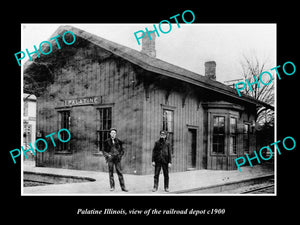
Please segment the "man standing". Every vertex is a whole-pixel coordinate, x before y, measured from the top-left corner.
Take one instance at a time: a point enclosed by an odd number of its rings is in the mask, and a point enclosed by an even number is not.
[[[153,192],[157,191],[158,187],[159,179],[159,175],[162,167],[163,170],[164,178],[164,188],[166,192],[169,192],[169,179],[168,168],[171,167],[171,147],[169,143],[168,143],[166,139],[167,135],[167,131],[160,131],[160,139],[157,141],[155,143],[152,154],[152,164],[155,168],[154,179],[154,183]]]
[[[113,171],[114,173],[114,166],[115,166],[119,181],[122,191],[128,192],[128,191],[125,187],[124,179],[122,174],[121,167],[121,162],[120,164],[121,159],[124,154],[123,144],[122,141],[117,138],[116,137],[117,131],[115,128],[111,128],[110,131],[110,138],[105,141],[104,144],[104,149],[103,154],[108,164],[109,174],[110,187],[110,191],[114,191],[115,187],[114,178]]]

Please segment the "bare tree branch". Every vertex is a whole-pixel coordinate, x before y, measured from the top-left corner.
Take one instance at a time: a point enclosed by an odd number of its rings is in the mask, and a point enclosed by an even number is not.
[[[266,59],[260,60],[257,55],[247,56],[244,54],[240,63],[242,75],[246,83],[247,79],[251,87],[249,89],[249,85],[246,85],[246,88],[243,90],[245,94],[249,95],[254,98],[272,105],[274,104],[274,83],[273,81],[269,85],[265,85],[260,82],[259,77],[261,73],[267,70],[267,66],[268,62]],[[262,123],[267,120],[273,120],[274,116],[274,112],[263,107],[257,108],[257,118],[256,122]],[[264,83],[268,83],[270,80],[268,81],[264,81]],[[271,76],[274,81],[274,75]]]

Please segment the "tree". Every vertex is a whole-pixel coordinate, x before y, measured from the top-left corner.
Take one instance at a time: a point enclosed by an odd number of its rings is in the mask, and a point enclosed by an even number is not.
[[[250,89],[248,84],[244,90],[244,93],[258,100],[262,101],[271,105],[274,105],[274,83],[275,76],[271,72],[273,81],[267,85],[259,84],[255,83],[255,78],[259,81],[259,76],[262,72],[266,71],[270,72],[270,66],[268,66],[269,63],[267,59],[260,60],[257,55],[249,56],[243,55],[243,57],[240,64],[242,69],[242,75],[244,80],[248,79],[249,83],[254,83]],[[270,125],[274,124],[274,111],[262,106],[257,109],[257,115],[256,122],[261,126],[267,123]],[[270,77],[266,79],[267,75],[262,77],[264,83],[268,83],[270,81]]]
[[[275,74],[270,71],[272,67],[267,59],[260,60],[254,53],[252,57],[243,55],[241,63],[242,73],[244,80],[248,79],[249,83],[254,83],[251,86],[252,92],[247,84],[244,93],[256,99],[264,102],[274,106],[274,83]],[[256,144],[259,148],[273,142],[274,138],[274,110],[269,109],[263,106],[257,107],[256,128]],[[267,71],[272,74],[272,82],[267,85],[263,85],[259,80],[260,73]],[[268,76],[262,76],[261,78],[264,83],[269,83],[270,79]],[[259,81],[259,85],[255,82],[255,78]]]
[[[36,61],[31,62],[27,61],[25,64],[24,68],[23,79],[23,93],[32,94],[33,94],[37,97],[38,97],[45,91],[48,84],[53,82],[54,76],[53,72],[51,71],[53,70],[47,63],[39,62],[34,62]]]

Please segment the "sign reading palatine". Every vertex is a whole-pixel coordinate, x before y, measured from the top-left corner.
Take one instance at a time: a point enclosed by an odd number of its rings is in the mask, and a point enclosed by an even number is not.
[[[64,100],[64,106],[72,106],[87,105],[94,104],[98,103],[98,97],[86,97],[84,98],[70,99]]]

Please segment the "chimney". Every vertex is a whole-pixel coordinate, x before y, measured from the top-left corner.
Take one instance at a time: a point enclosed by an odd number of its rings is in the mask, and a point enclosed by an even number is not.
[[[151,41],[147,33],[142,39],[142,48],[141,52],[153,57],[156,57],[155,42],[155,40],[156,36],[154,32],[150,31],[149,32],[152,40]]]
[[[205,63],[205,76],[213,80],[216,80],[216,62],[214,61],[208,61],[206,62]]]

